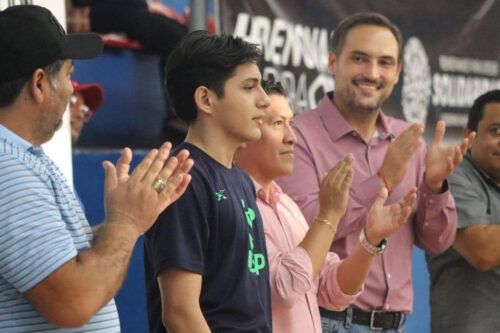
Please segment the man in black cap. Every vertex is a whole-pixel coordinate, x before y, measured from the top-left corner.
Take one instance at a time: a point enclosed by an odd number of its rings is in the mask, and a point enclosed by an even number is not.
[[[78,327],[77,332],[118,332],[120,328],[116,308],[113,299],[124,278],[133,248],[138,237],[152,225],[159,213],[182,194],[190,180],[188,172],[192,164],[187,151],[181,151],[177,156],[168,158],[171,145],[167,142],[158,150],[152,150],[130,176],[129,174],[132,151],[126,148],[115,166],[107,160],[103,164],[106,173],[105,184],[106,219],[94,236],[70,187],[57,167],[44,153],[40,145],[49,140],[60,125],[62,117],[73,91],[70,78],[73,70],[72,60],[98,56],[102,47],[99,37],[93,34],[67,35],[54,17],[47,9],[36,6],[14,6],[0,12],[0,171],[0,282],[0,332],[19,332],[64,331],[64,328]]]

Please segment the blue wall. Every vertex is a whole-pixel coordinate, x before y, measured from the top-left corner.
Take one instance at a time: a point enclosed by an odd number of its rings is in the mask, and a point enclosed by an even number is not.
[[[109,160],[115,163],[119,156],[120,151],[96,152],[85,152],[81,153],[77,151],[73,154],[74,176],[74,180],[75,188],[83,203],[86,215],[91,225],[99,224],[103,221],[104,215],[103,193],[104,185],[104,171],[102,167],[102,161]],[[143,259],[143,240],[141,236],[135,247],[131,261],[129,271],[122,287],[116,299],[118,309],[122,328],[122,333],[134,333],[147,332],[147,322],[144,280]],[[134,167],[144,156],[145,152],[134,152]]]
[[[103,182],[104,172],[101,165],[103,160],[107,159],[113,162],[117,160],[120,152],[116,150],[103,152],[76,151],[73,158],[75,187],[86,208],[86,214],[92,225],[101,222],[104,216],[103,203]],[[127,278],[116,299],[123,333],[134,333],[147,332],[147,324],[143,264],[143,244],[141,238],[135,248]],[[407,333],[424,333],[429,332],[429,316],[428,295],[429,281],[423,252],[415,247],[413,258],[413,278],[415,299],[414,306],[414,312],[409,318],[407,326]],[[134,162],[140,161],[146,155],[144,151],[135,151],[134,156]]]
[[[101,56],[95,59],[75,61],[74,79],[82,83],[93,82],[99,82],[105,91],[105,103],[93,116],[84,128],[78,142],[78,146],[103,147],[122,147],[126,146],[141,147],[149,147],[158,146],[162,140],[161,133],[166,116],[166,106],[161,85],[159,59],[156,55],[128,50],[106,48]]]

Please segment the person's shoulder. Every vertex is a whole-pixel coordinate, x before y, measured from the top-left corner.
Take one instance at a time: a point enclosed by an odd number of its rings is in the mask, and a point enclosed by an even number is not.
[[[307,127],[311,125],[314,125],[319,121],[320,117],[319,113],[319,109],[315,108],[317,109],[311,109],[302,113],[295,115],[294,120],[294,126],[297,127]]]
[[[248,187],[255,191],[255,187],[253,182],[250,176],[242,169],[238,166],[234,165],[231,171],[232,175],[236,178],[235,180],[243,183]]]
[[[39,161],[33,156],[31,156],[22,152],[15,152],[17,151],[10,152],[0,151],[0,170],[3,170],[0,174],[0,182],[3,180],[8,180],[13,183],[18,182],[25,182],[27,177],[39,178],[41,180],[46,180],[48,177],[48,171],[45,165]]]
[[[411,126],[411,123],[407,122],[407,121],[384,114],[384,119],[387,125],[389,130],[395,135],[397,136],[400,134],[409,127]]]
[[[324,136],[329,134],[323,128],[321,116],[318,109],[312,109],[299,114],[294,117],[293,128],[297,137],[299,141],[298,145],[302,145],[302,142],[309,142],[307,141],[315,142],[319,140],[323,140]]]
[[[466,155],[466,156],[452,174],[448,178],[450,182],[454,184],[454,186],[466,185],[468,184],[481,182],[481,171],[475,166],[470,157]]]
[[[190,171],[192,178],[191,183],[195,182],[200,179],[203,179],[209,177],[210,171],[209,172],[210,167],[211,157],[195,146],[189,143],[183,142],[174,149],[172,151],[172,155],[174,156],[184,149],[189,151],[190,157],[194,162],[193,166]]]

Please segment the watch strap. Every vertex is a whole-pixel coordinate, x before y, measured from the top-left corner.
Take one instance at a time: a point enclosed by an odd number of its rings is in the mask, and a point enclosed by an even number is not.
[[[362,247],[370,254],[374,256],[379,255],[383,253],[387,245],[387,239],[384,238],[380,243],[376,246],[370,243],[367,238],[365,228],[363,228],[360,233],[359,237],[359,241]]]

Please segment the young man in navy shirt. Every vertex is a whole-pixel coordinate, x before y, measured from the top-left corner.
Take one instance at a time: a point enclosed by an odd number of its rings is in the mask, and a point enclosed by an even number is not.
[[[261,55],[257,47],[232,36],[217,36],[198,30],[186,36],[172,52],[166,65],[166,85],[171,105],[179,117],[189,125],[186,140],[177,148],[189,150],[194,163],[191,184],[182,198],[161,215],[155,225],[146,235],[145,248],[146,281],[150,330],[154,332],[221,332],[270,332],[272,328],[268,265],[262,221],[256,204],[255,189],[249,177],[233,164],[234,152],[245,142],[258,140],[261,135],[260,124],[270,100],[260,85],[261,74],[256,63]]]

